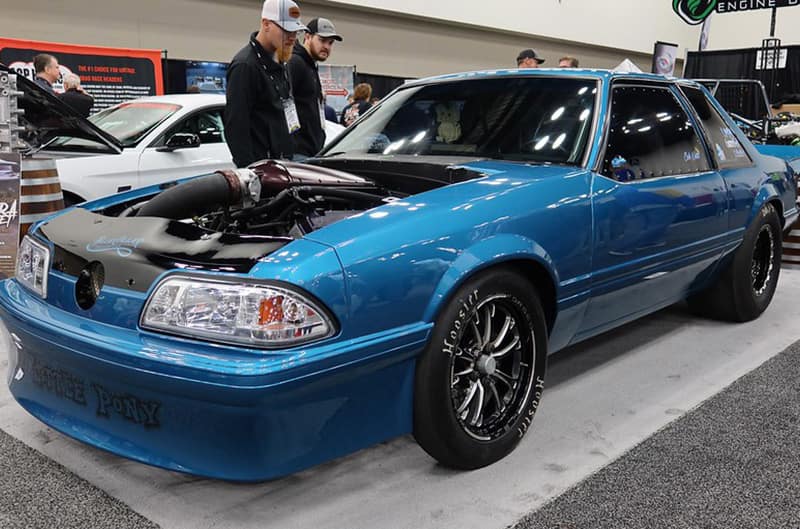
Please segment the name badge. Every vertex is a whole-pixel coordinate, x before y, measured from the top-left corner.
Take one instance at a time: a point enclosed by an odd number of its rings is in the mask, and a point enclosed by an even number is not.
[[[287,98],[282,100],[286,121],[289,133],[292,134],[299,130],[301,127],[296,107],[292,98]]]

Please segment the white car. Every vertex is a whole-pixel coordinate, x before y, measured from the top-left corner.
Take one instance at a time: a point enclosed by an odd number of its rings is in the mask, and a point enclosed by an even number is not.
[[[122,147],[121,153],[110,153],[96,141],[84,138],[58,137],[45,146],[43,152],[57,157],[56,164],[65,200],[68,205],[135,188],[195,175],[233,167],[231,156],[224,138],[223,119],[225,96],[216,94],[185,94],[142,98],[123,103],[104,110],[90,117],[89,121],[118,140]]]
[[[136,188],[233,167],[231,155],[225,141],[223,119],[225,96],[220,94],[189,94],[156,96],[132,100],[104,110],[84,120],[32,84],[24,83],[26,116],[35,132],[30,134],[30,144],[38,151],[55,159],[65,202],[69,205]],[[326,128],[328,141],[332,140],[344,127],[328,121]]]

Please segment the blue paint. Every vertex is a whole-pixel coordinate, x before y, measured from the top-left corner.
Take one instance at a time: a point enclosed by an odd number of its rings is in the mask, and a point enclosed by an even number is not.
[[[24,377],[8,381],[13,395],[22,406],[45,423],[84,442],[151,465],[225,479],[251,481],[285,475],[411,431],[415,360],[424,348],[436,318],[455,290],[473,275],[494,266],[511,264],[547,282],[555,311],[550,338],[550,353],[667,305],[708,284],[722,269],[723,258],[736,248],[754,214],[767,200],[779,204],[786,218],[796,214],[794,176],[784,160],[759,154],[722,110],[718,109],[753,161],[752,167],[627,182],[614,181],[597,173],[603,150],[611,84],[615,79],[664,82],[662,77],[644,74],[613,74],[591,70],[524,72],[524,75],[573,76],[595,79],[599,92],[596,122],[584,166],[531,165],[494,160],[472,162],[463,166],[484,176],[395,201],[323,228],[260,260],[249,273],[229,277],[278,280],[302,289],[324,305],[336,320],[339,333],[318,343],[277,350],[235,347],[140,330],[138,321],[149,293],[106,287],[90,310],[80,310],[75,301],[75,277],[51,270],[47,300],[42,300],[11,279],[0,284],[0,317],[22,346],[12,351],[10,371],[23,368]],[[97,209],[151,194],[157,186],[108,197],[81,207]],[[494,76],[520,76],[516,70],[443,76],[415,84]],[[97,250],[125,253],[138,235],[127,241],[98,241]]]

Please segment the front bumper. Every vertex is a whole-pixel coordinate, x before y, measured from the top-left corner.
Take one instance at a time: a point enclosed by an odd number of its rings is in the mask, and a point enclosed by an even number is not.
[[[314,346],[299,352],[263,352],[264,357],[249,360],[239,349],[151,335],[95,322],[49,305],[12,280],[0,282],[0,315],[11,336],[8,385],[14,397],[29,412],[52,427],[79,440],[120,455],[163,468],[229,480],[254,481],[279,477],[411,431],[415,358],[427,340],[431,325],[419,324],[357,339]]]

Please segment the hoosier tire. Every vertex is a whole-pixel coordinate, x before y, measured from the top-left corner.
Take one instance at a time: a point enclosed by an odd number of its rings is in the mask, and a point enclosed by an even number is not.
[[[547,334],[545,319],[537,291],[525,278],[509,270],[495,269],[477,276],[463,285],[451,299],[436,321],[432,337],[417,364],[414,403],[414,436],[425,451],[445,466],[458,469],[476,469],[490,464],[509,454],[518,444],[529,428],[541,397],[546,360]]]

